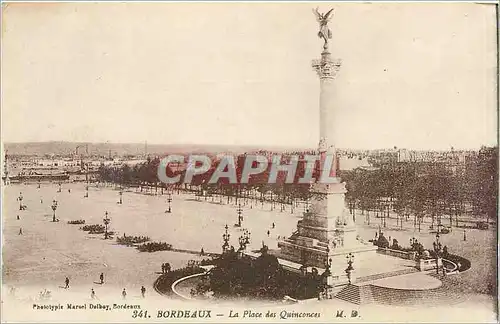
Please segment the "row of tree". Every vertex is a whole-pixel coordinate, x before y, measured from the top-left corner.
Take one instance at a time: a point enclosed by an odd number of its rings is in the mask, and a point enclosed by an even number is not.
[[[249,197],[261,199],[270,199],[264,197],[270,195],[272,200],[285,203],[291,203],[297,200],[305,200],[310,199],[310,183],[305,183],[301,184],[298,180],[304,176],[306,171],[306,163],[302,161],[298,163],[298,167],[292,183],[285,183],[287,174],[284,170],[277,173],[277,178],[275,183],[268,183],[269,176],[271,172],[271,165],[269,164],[267,169],[261,173],[252,175],[249,178],[248,183],[241,183],[242,172],[245,161],[245,155],[240,155],[235,158],[235,171],[237,179],[237,183],[230,183],[229,178],[221,178],[214,183],[210,183],[210,180],[216,171],[218,165],[215,160],[208,171],[202,174],[194,175],[188,185],[183,185],[186,174],[186,169],[174,170],[169,166],[166,167],[166,176],[171,177],[180,176],[180,182],[175,184],[170,185],[160,182],[158,175],[158,169],[160,162],[159,158],[150,158],[144,163],[138,164],[132,167],[126,164],[119,167],[107,166],[101,166],[99,170],[99,180],[105,182],[110,182],[126,186],[154,187],[156,191],[159,188],[175,189],[181,187],[186,188],[186,187],[211,195],[233,196],[237,198]],[[318,176],[317,166],[312,175],[314,177]],[[255,197],[256,192],[261,197]],[[254,162],[254,168],[258,163]]]
[[[425,216],[432,217],[433,222],[440,223],[443,216],[449,217],[451,225],[453,216],[458,223],[458,215],[468,214],[477,217],[495,218],[497,213],[498,173],[498,148],[482,148],[478,153],[460,165],[456,166],[441,162],[415,162],[383,164],[375,170],[359,169],[337,172],[347,186],[346,202],[352,213],[359,209],[364,213],[374,212],[380,215],[388,215],[392,212],[402,219],[412,217],[419,221]],[[132,167],[126,164],[119,167],[101,167],[99,171],[100,181],[111,182],[125,186],[136,186],[152,188],[165,188],[169,189],[183,187],[197,190],[205,195],[218,195],[239,198],[248,197],[258,200],[270,200],[283,203],[292,204],[298,201],[308,201],[312,195],[309,184],[300,184],[298,180],[304,176],[306,170],[304,161],[299,162],[293,183],[286,183],[287,172],[278,172],[276,182],[268,184],[271,165],[264,172],[250,176],[248,183],[239,183],[245,160],[245,154],[235,157],[235,169],[238,183],[229,183],[228,178],[221,178],[215,183],[208,183],[217,168],[217,162],[213,163],[209,170],[203,174],[195,175],[189,185],[182,185],[187,171],[182,168],[175,170],[167,165],[166,176],[173,177],[179,175],[182,183],[170,185],[160,182],[157,175],[160,162],[158,158],[149,159],[145,162]],[[318,166],[317,164],[312,177],[318,178]]]
[[[466,214],[480,218],[495,219],[497,214],[498,176],[498,152],[496,148],[482,148],[479,153],[463,164],[458,166],[437,162],[420,163],[416,162],[406,163],[395,163],[384,165],[376,170],[368,170],[358,169],[340,174],[347,185],[348,191],[346,198],[348,205],[353,213],[356,209],[366,212],[374,211],[380,215],[384,215],[391,211],[403,218],[413,215],[418,220],[425,216],[430,216],[437,223],[441,221],[441,217],[449,217],[451,225],[453,215],[458,223],[458,216]]]

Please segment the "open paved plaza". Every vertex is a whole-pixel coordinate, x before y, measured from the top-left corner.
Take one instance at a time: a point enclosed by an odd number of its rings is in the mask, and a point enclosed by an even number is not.
[[[55,299],[80,296],[88,298],[91,288],[95,289],[97,295],[121,298],[121,289],[126,288],[130,299],[140,298],[140,287],[144,284],[150,297],[161,298],[153,289],[152,284],[161,271],[161,263],[169,261],[174,269],[182,267],[190,260],[199,260],[203,258],[196,254],[166,251],[150,253],[140,252],[134,248],[117,245],[115,239],[104,240],[103,235],[91,235],[78,229],[82,225],[68,225],[67,221],[83,219],[89,224],[102,224],[106,210],[111,219],[110,228],[117,235],[147,235],[154,241],[168,242],[176,249],[220,253],[224,226],[228,223],[228,230],[231,235],[230,243],[236,247],[242,229],[233,226],[237,220],[237,213],[235,204],[219,204],[203,198],[198,202],[192,193],[173,194],[172,213],[164,213],[168,207],[166,195],[150,195],[138,192],[135,188],[123,192],[123,204],[118,204],[119,192],[112,187],[102,187],[90,186],[88,198],[84,198],[85,184],[80,183],[64,184],[60,193],[57,185],[44,183],[39,190],[36,185],[25,185],[13,184],[4,187],[3,222],[4,245],[3,256],[4,294],[12,287],[16,287],[16,297],[27,300],[35,299],[41,290],[50,289]],[[495,231],[466,230],[467,240],[463,242],[463,230],[455,229],[452,233],[441,236],[442,245],[447,245],[450,252],[463,256],[472,261],[472,268],[456,277],[457,291],[470,297],[465,300],[482,306],[485,311],[493,311],[493,297],[485,294],[495,279]],[[296,208],[292,215],[289,207],[282,213],[278,208],[271,211],[270,204],[243,206],[243,228],[250,231],[251,242],[249,249],[254,250],[260,248],[263,242],[273,249],[277,248],[277,238],[288,236],[295,230],[297,220],[301,217],[302,207]],[[387,256],[381,261],[378,254],[376,259],[364,260],[354,264],[358,277],[409,267],[408,261]],[[408,246],[410,238],[416,237],[429,249],[436,237],[426,229],[420,233],[412,229],[403,231],[393,228],[392,230],[382,228],[386,237],[396,238],[402,246]],[[359,235],[365,240],[373,238],[378,226],[364,224],[362,216],[358,216]],[[52,199],[59,201],[56,213],[59,222],[52,222]],[[435,280],[422,276],[422,285],[438,285]],[[20,212],[18,197],[21,192],[27,209]],[[399,283],[402,279],[385,279],[388,286]],[[70,289],[63,289],[65,277],[70,277]],[[102,271],[105,276],[105,284],[99,284],[99,275]]]

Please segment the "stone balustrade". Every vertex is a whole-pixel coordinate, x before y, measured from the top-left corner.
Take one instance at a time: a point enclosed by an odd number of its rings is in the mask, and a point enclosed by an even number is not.
[[[409,252],[398,250],[391,249],[387,248],[382,248],[378,247],[377,252],[383,254],[391,256],[409,260],[416,260],[416,252],[413,251]]]
[[[432,258],[433,259],[421,259],[417,261],[416,260],[416,265],[417,269],[421,271],[425,271],[433,269],[436,269],[436,259]],[[437,260],[437,265],[440,269],[442,266],[442,259],[440,258],[438,259]]]

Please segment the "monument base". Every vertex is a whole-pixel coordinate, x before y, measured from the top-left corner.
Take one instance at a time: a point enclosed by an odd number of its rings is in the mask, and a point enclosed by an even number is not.
[[[332,249],[329,248],[327,243],[309,237],[297,236],[293,236],[277,243],[280,250],[280,258],[292,261],[301,264],[305,263],[309,267],[324,268],[327,260],[331,259],[331,272],[336,275],[343,274],[346,267],[346,258],[349,253],[353,254],[356,259],[361,258],[365,255],[371,255],[376,254],[377,248],[376,246],[364,244],[358,241],[357,244],[353,244],[346,247],[339,247]]]

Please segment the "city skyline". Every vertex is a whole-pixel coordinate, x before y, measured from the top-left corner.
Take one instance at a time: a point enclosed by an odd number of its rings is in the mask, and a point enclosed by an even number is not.
[[[311,11],[316,3],[272,4],[120,4],[114,3],[82,4],[66,3],[62,4],[8,4],[3,10],[2,135],[4,142],[60,141],[163,144],[309,147],[315,148],[319,139],[318,102],[319,82],[310,64],[321,52],[321,41],[317,36],[317,23]],[[342,136],[337,141],[339,148],[374,149],[397,147],[430,150],[479,148],[496,145],[496,38],[494,6],[473,4],[320,4],[320,8],[335,7],[335,13],[331,23],[333,35],[331,46],[332,55],[344,60],[337,81],[340,123],[335,125]],[[192,12],[205,13],[193,17]]]
[[[116,157],[133,156],[137,157],[141,156],[160,157],[166,154],[181,154],[189,153],[202,154],[219,153],[238,154],[262,151],[277,153],[309,152],[310,154],[318,148],[310,147],[276,146],[222,145],[178,144],[121,143],[95,143],[54,141],[52,142],[18,142],[3,143],[3,152],[9,156],[50,156],[55,157],[80,155],[87,156],[111,156]],[[338,148],[337,151],[341,154],[372,154],[387,153],[391,154],[395,153],[404,155],[411,154],[418,154],[417,159],[424,158],[429,158],[437,154],[443,154],[445,155],[478,152],[485,148],[486,149],[497,148],[497,146],[483,146],[479,148],[464,149],[452,147],[443,149],[415,149],[400,147],[381,147],[368,149],[358,148]]]

